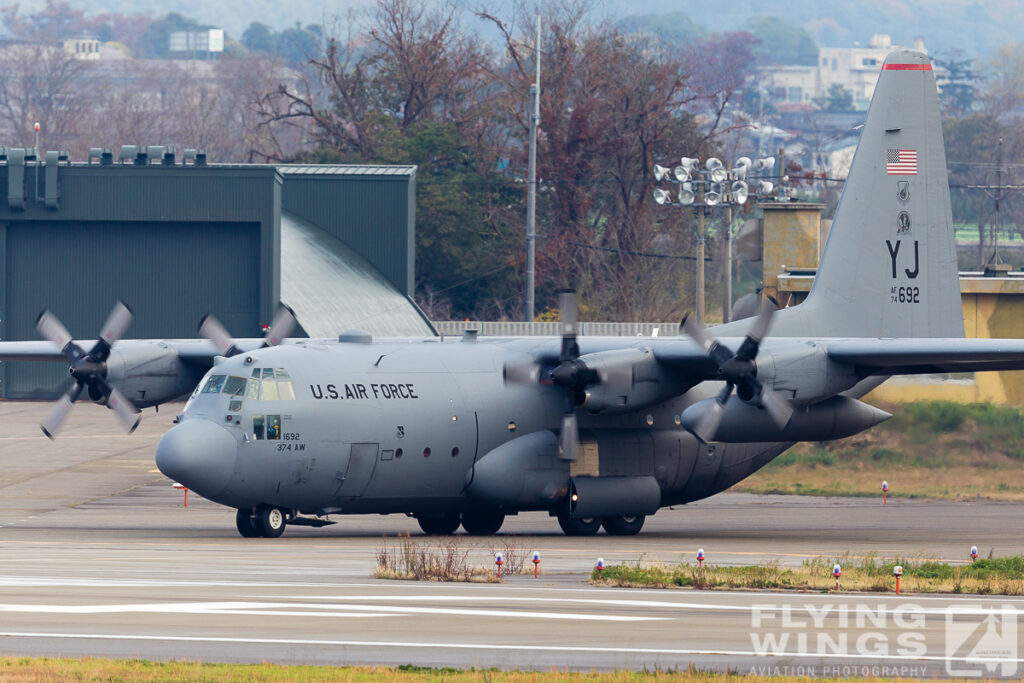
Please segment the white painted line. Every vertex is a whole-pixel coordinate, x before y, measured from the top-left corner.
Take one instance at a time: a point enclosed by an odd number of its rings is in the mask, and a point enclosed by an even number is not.
[[[936,655],[924,655],[788,652],[760,652],[749,650],[650,648],[632,648],[611,646],[553,645],[523,645],[480,643],[420,642],[256,638],[150,635],[22,632],[0,632],[0,638],[24,638],[169,642],[250,644],[255,645],[299,645],[347,647],[470,650],[483,650],[576,653],[652,654],[690,656],[766,657],[789,657],[811,659],[864,659],[876,661],[922,661],[986,663],[1024,663],[1024,658],[988,658],[975,656],[951,657]]]
[[[277,614],[276,610],[303,608],[302,612],[279,612],[284,615],[329,616],[315,610],[344,610],[336,614],[343,616],[355,616],[359,613],[371,613],[377,616],[394,615],[398,616],[425,615],[518,618],[557,620],[617,622],[664,621],[669,618],[661,617],[575,613],[543,612],[498,609],[465,609],[404,606],[327,604],[255,602],[187,602],[181,603],[108,604],[100,605],[0,604],[0,612],[16,613],[86,614],[160,613],[205,614],[257,614]]]

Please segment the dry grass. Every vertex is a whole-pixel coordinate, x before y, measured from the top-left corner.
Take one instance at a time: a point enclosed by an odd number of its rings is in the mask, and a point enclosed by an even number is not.
[[[836,590],[831,567],[838,562],[842,568],[840,590],[846,592],[890,592],[895,590],[893,567],[898,564],[904,568],[901,584],[901,593],[956,593],[990,595],[1024,595],[1024,557],[1018,556],[978,560],[975,564],[953,565],[922,558],[882,560],[872,555],[861,557],[845,555],[831,560],[818,559],[805,561],[800,567],[783,567],[774,562],[753,566],[723,567],[682,563],[676,565],[644,564],[616,565],[606,567],[600,580],[595,569],[590,581],[596,584],[629,587],[718,589],[735,590],[739,589],[829,591]]]
[[[466,541],[464,537],[453,536],[437,540],[425,541],[412,538],[406,533],[398,537],[397,545],[389,545],[386,537],[376,553],[377,566],[374,574],[375,578],[430,581],[479,582],[500,582],[494,562],[495,553],[502,552],[502,576],[521,574],[529,554],[509,538],[489,539],[486,545]]]
[[[892,420],[862,434],[832,442],[798,444],[760,471],[735,486],[732,490],[756,493],[881,497],[881,481],[888,480],[892,497],[1024,501],[1024,480],[1017,476],[1024,464],[1024,412],[1017,408],[984,404],[963,405],[944,402],[922,402],[896,406],[882,406],[895,415]]]
[[[381,681],[395,681],[399,683],[434,683],[440,681],[455,683],[666,683],[760,683],[771,677],[703,672],[692,668],[676,671],[584,673],[553,671],[518,671],[438,669],[412,666],[390,667],[285,666],[270,664],[208,664],[192,662],[154,662],[143,660],[130,660],[0,657],[0,680],[22,683],[54,683],[72,680],[87,683],[113,683],[121,681],[155,683],[243,681],[247,683],[282,682],[317,683],[321,682],[366,683]],[[883,680],[872,678],[815,679],[787,676],[785,680],[820,683],[840,680],[846,682]],[[921,679],[884,679],[889,680],[913,680],[919,683]]]

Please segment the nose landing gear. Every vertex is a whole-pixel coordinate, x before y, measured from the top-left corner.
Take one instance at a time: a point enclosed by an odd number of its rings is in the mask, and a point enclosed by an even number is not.
[[[236,514],[236,526],[241,536],[248,538],[261,537],[276,538],[282,535],[288,522],[286,512],[280,508],[272,506],[261,506],[253,510],[239,509]]]

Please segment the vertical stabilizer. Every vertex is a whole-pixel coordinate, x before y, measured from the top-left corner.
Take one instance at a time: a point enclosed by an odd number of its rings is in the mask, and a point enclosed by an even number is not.
[[[895,337],[963,337],[964,332],[945,155],[936,85],[931,63],[925,55],[911,50],[891,53],[884,64],[810,295],[802,305],[783,313],[773,335],[806,334],[817,336]]]

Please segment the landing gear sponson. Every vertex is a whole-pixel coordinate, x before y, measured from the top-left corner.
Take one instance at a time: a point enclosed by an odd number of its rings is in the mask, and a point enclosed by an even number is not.
[[[435,536],[446,536],[454,534],[460,526],[471,536],[488,536],[497,533],[503,524],[506,515],[498,509],[481,508],[458,512],[414,515],[424,534]],[[236,526],[240,535],[247,538],[263,537],[272,538],[280,537],[288,524],[308,526],[323,526],[335,522],[299,517],[291,511],[272,506],[259,506],[251,510],[236,510]],[[640,515],[627,517],[585,518],[574,518],[563,512],[557,515],[558,523],[565,534],[571,536],[593,536],[603,527],[608,535],[635,535],[642,529],[646,516]]]

